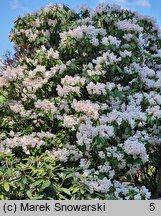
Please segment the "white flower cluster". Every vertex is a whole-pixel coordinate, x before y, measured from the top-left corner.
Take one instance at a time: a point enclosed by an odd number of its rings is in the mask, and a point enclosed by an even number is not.
[[[106,46],[110,45],[114,45],[118,48],[120,46],[121,42],[122,41],[117,39],[117,38],[110,35],[111,36],[105,37],[102,38],[102,44],[104,45],[108,45]]]
[[[130,74],[136,73],[137,72],[141,81],[141,82],[145,84],[146,88],[150,89],[156,87],[156,88],[160,88],[160,83],[159,85],[160,80],[158,79],[156,82],[157,75],[156,77],[156,72],[152,69],[147,66],[142,66],[134,62],[134,63],[131,64],[129,68],[127,67],[124,68],[125,72],[125,73]],[[136,82],[136,79],[135,79],[131,81],[131,83]]]
[[[136,121],[138,121],[139,120],[142,124],[142,126],[146,124],[146,122],[147,118],[145,113],[140,111],[140,108],[132,105],[126,106],[124,103],[122,106],[122,111],[117,111],[119,110],[114,109],[109,113],[106,115],[104,115],[100,116],[100,123],[104,124],[109,123],[115,122],[119,125],[120,125],[124,122],[122,121],[127,121],[131,128],[133,129],[135,126]]]
[[[25,34],[28,38],[29,42],[34,42],[38,36],[39,32],[38,30],[34,31],[31,29],[27,30],[26,30],[21,33]]]
[[[123,148],[125,152],[129,155],[132,155],[134,158],[135,160],[138,156],[139,155],[141,159],[144,163],[148,161],[148,157],[146,149],[144,144],[135,139],[136,138],[130,137],[128,140],[127,139],[123,145]]]
[[[61,43],[65,43],[63,42],[66,41],[68,37],[74,38],[78,40],[82,39],[84,36],[84,34],[91,39],[91,44],[93,40],[96,40],[98,43],[97,38],[97,37],[99,34],[103,36],[107,33],[106,32],[103,28],[95,28],[95,27],[91,25],[87,26],[85,25],[81,25],[83,26],[78,26],[78,27],[72,30],[70,28],[70,30],[66,32],[60,33],[61,41]],[[99,43],[98,44],[99,46]]]
[[[106,4],[105,3],[102,3],[98,4],[95,10],[96,15],[97,13],[100,14],[107,12],[108,12],[108,9]]]
[[[107,90],[112,91],[110,90],[117,89],[122,92],[123,88],[120,84],[116,84],[111,82],[101,83],[97,82],[96,85],[94,82],[90,82],[86,87],[87,90],[89,95],[95,95],[93,94],[100,95],[105,95],[107,94]]]
[[[124,31],[132,31],[140,33],[142,33],[143,29],[143,27],[141,27],[137,24],[137,20],[132,20],[128,19],[130,20],[124,19],[126,20],[122,20],[115,23],[116,27],[121,30]]]
[[[78,161],[81,157],[82,159],[82,152],[73,145],[70,145],[66,144],[63,148],[59,148],[55,150],[51,151],[46,151],[46,153],[50,156],[54,158],[58,158],[59,160],[63,162],[67,162],[68,160],[71,161]]]
[[[91,63],[87,64],[89,65],[83,65],[83,71],[86,72],[87,72],[87,74],[91,77],[94,75],[103,75],[107,72],[104,70],[103,71],[100,65],[97,65],[95,66]],[[103,61],[102,62],[103,64]]]
[[[47,138],[49,139],[54,138],[55,135],[48,132],[43,132],[33,133],[29,135],[26,135],[20,136],[20,134],[12,132],[11,136],[14,138],[7,138],[1,142],[0,151],[2,153],[12,153],[12,150],[16,147],[21,147],[23,150],[25,154],[30,154],[30,149],[36,147],[38,149],[43,145],[47,144],[46,143],[43,139],[43,138]]]
[[[151,195],[151,193],[143,186],[140,190],[136,187],[134,187],[130,185],[129,186],[127,182],[125,182],[121,183],[117,181],[114,182],[114,183],[116,190],[114,193],[115,193],[116,198],[121,199],[123,199],[122,196],[125,196],[125,199],[128,200],[131,198],[132,199],[137,200],[141,200],[143,195],[145,198],[146,199],[150,199]],[[129,192],[133,192],[135,194],[134,197],[130,197],[129,194]]]
[[[96,64],[97,66],[104,63],[107,65],[116,63],[121,61],[121,57],[117,57],[113,52],[106,52],[104,53],[103,54],[103,55],[99,57],[98,56],[96,60],[95,58],[92,62]]]
[[[101,165],[97,168],[99,169],[99,173],[108,173],[108,177],[111,179],[114,177],[115,173],[114,169],[113,171],[112,168],[109,164],[109,162],[107,162],[103,165]]]
[[[89,150],[94,138],[98,136],[108,139],[114,136],[114,130],[113,126],[102,125],[96,126],[92,126],[91,121],[88,121],[87,119],[86,124],[80,124],[77,134],[76,133],[77,141],[78,145],[82,145],[81,146],[85,144],[86,146],[86,150]]]
[[[90,190],[90,193],[93,193],[94,191],[104,193],[108,193],[110,189],[112,186],[111,180],[110,180],[105,177],[101,180],[99,178],[98,180],[88,181],[87,180],[86,185],[88,185]]]
[[[132,52],[130,51],[124,50],[126,51],[121,52],[123,51],[120,51],[120,56],[124,58],[129,57],[133,56],[132,55]]]

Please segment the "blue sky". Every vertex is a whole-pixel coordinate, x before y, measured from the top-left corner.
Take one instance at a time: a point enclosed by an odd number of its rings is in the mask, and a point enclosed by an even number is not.
[[[159,25],[161,28],[161,0],[73,0],[21,0],[1,0],[0,3],[1,3],[0,12],[0,30],[1,28],[0,35],[0,58],[3,56],[6,51],[7,50],[12,51],[13,44],[9,41],[8,36],[9,33],[14,23],[18,16],[22,16],[23,15],[27,12],[33,12],[44,6],[49,3],[55,4],[58,3],[63,3],[69,6],[74,9],[78,9],[81,4],[87,4],[91,7],[93,8],[100,2],[113,3],[121,5],[122,7],[131,9],[135,10],[144,15],[147,15],[152,16],[156,18]]]

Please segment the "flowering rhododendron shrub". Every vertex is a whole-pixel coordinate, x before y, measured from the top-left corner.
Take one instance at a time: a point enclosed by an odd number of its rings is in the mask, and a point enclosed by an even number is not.
[[[0,136],[1,174],[5,173],[6,178],[0,183],[4,195],[0,198],[13,199],[14,195],[18,199],[25,199],[29,198],[44,199],[151,199],[151,188],[145,180],[140,175],[144,167],[151,166],[156,175],[159,175],[158,169],[159,159],[157,159],[161,147],[160,130],[161,108],[161,37],[158,26],[152,18],[146,17],[131,11],[123,10],[118,7],[100,4],[93,10],[83,6],[78,13],[65,6],[58,5],[54,6],[49,5],[35,13],[26,15],[18,18],[10,35],[11,40],[15,43],[19,63],[17,67],[7,67],[0,80],[0,87],[3,98],[1,105],[1,132]],[[9,165],[10,171],[6,170]]]

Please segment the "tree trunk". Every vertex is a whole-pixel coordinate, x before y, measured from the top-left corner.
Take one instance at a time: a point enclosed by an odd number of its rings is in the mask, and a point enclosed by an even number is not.
[[[159,167],[157,175],[157,188],[154,195],[154,199],[155,197],[156,199],[161,197],[161,167]]]

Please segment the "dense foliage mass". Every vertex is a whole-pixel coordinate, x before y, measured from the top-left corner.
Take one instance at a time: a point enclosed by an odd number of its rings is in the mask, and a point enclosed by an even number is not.
[[[18,60],[18,67],[8,66],[0,79],[1,99],[0,128],[1,132],[0,139],[1,166],[0,171],[0,187],[1,199],[119,199],[148,199],[155,193],[161,192],[158,183],[161,179],[160,168],[161,162],[160,158],[161,142],[160,135],[161,111],[161,36],[158,28],[154,20],[148,17],[142,16],[134,12],[103,4],[99,4],[94,11],[84,6],[78,13],[65,6],[58,5],[54,6],[49,5],[37,12],[18,18],[12,31],[10,37],[15,44]],[[155,175],[157,180],[153,181]]]

